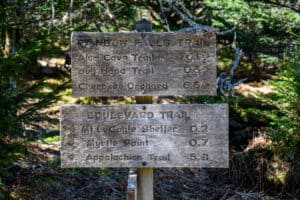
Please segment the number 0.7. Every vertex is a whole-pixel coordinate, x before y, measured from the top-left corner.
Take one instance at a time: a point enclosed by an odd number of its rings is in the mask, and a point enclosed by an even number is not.
[[[193,138],[189,140],[189,145],[193,147],[201,147],[206,145],[208,141],[208,138],[204,137],[203,138],[199,138],[197,139]]]

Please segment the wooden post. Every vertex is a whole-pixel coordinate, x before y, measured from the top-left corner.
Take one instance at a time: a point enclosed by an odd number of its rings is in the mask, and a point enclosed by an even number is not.
[[[130,169],[128,180],[128,184],[135,182],[133,179],[137,178],[136,183],[136,188],[132,188],[132,186],[128,187],[127,188],[126,196],[126,200],[153,200],[153,168],[138,168],[137,170],[135,169]],[[151,32],[152,30],[152,23],[146,19],[142,19],[137,22],[136,26],[136,30],[139,32]],[[139,104],[152,104],[153,102],[153,97],[151,96],[137,96],[136,99],[136,103]],[[134,172],[138,174],[136,176]]]
[[[138,168],[137,171],[137,189],[136,187],[137,193],[137,200],[153,200],[153,168],[148,168],[144,167],[146,168]],[[152,30],[152,26],[151,22],[145,19],[142,19],[137,22],[136,29],[139,32],[151,32]],[[136,97],[136,103],[139,104],[152,104],[153,102],[153,97],[151,96],[140,96]]]
[[[153,200],[153,168],[138,168],[137,171],[137,200]]]
[[[137,184],[136,193],[137,199],[135,200],[153,200],[153,168],[147,167],[143,168],[138,168],[137,171]],[[136,97],[136,103],[141,104],[149,104],[153,103],[153,97],[151,96],[140,96]],[[144,164],[147,165],[147,163]]]

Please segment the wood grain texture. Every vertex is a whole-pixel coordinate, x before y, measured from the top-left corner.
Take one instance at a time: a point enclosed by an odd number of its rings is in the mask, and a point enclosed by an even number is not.
[[[140,105],[120,105],[116,106],[100,105],[65,105],[61,107],[60,119],[61,145],[61,159],[62,167],[201,167],[224,168],[228,167],[228,104],[168,104],[160,105],[142,104]]]
[[[216,95],[216,38],[215,34],[209,33],[194,34],[194,33],[171,32],[155,33],[151,32],[147,33],[142,33],[134,32],[124,33],[74,32],[71,39],[72,61],[72,84],[74,96],[153,96],[176,95]]]
[[[153,168],[139,168],[137,169],[138,173],[137,182],[138,182],[137,187],[137,200],[152,200],[154,199],[153,188]]]

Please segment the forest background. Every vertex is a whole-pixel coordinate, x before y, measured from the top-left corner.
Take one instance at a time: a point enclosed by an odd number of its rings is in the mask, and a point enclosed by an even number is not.
[[[247,78],[247,80],[235,87],[236,92],[234,97],[184,96],[156,97],[155,103],[209,103],[228,102],[230,107],[230,169],[158,169],[155,173],[155,199],[300,199],[300,18],[300,2],[296,0],[223,0],[215,1],[203,0],[199,1],[169,0],[109,0],[1,0],[0,5],[0,199],[125,199],[127,169],[60,169],[59,146],[59,106],[68,103],[89,104],[93,103],[114,104],[136,103],[134,97],[105,98],[95,97],[87,97],[73,98],[71,94],[70,69],[70,36],[73,31],[119,32],[126,31],[135,31],[135,23],[143,17],[153,22],[153,32],[179,31],[185,28],[193,28],[196,33],[201,25],[213,26],[219,29],[217,37],[217,60],[218,74],[224,72],[228,74],[232,63],[235,59],[235,50],[237,46],[242,50],[243,54],[234,75],[232,82]]]

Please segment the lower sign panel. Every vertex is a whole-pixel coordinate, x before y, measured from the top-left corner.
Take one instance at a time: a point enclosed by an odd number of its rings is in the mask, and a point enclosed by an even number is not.
[[[158,105],[140,104],[138,105],[120,105],[116,106],[94,105],[66,105],[61,107],[60,119],[61,147],[61,164],[63,168],[78,167],[164,167],[227,168],[229,155],[228,144],[228,104],[201,104],[186,105],[182,104],[176,105]]]

